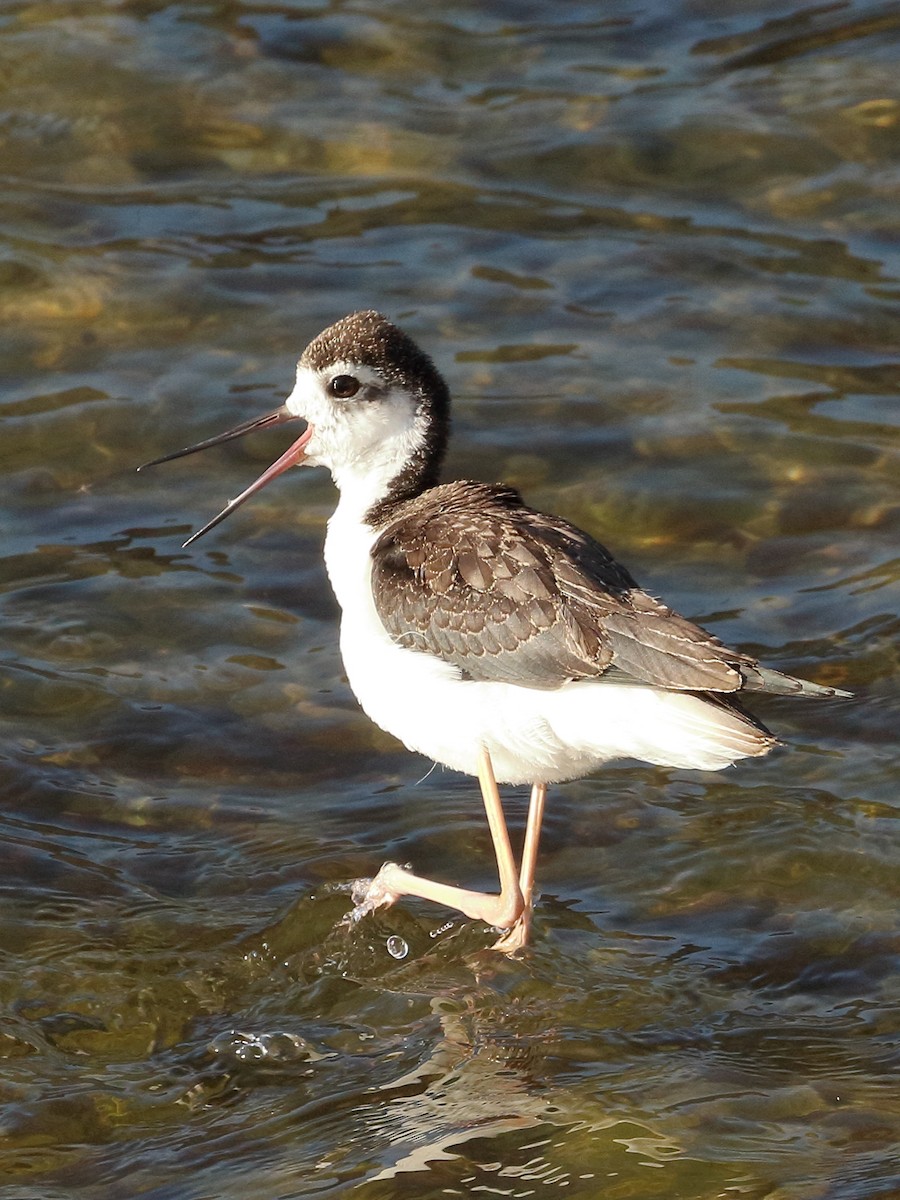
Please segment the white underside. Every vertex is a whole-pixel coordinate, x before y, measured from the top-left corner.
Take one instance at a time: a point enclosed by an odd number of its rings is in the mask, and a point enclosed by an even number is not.
[[[349,682],[367,716],[411,749],[456,770],[475,775],[480,746],[489,749],[497,781],[513,784],[560,781],[585,775],[612,759],[631,758],[658,765],[707,770],[723,769],[739,758],[764,751],[757,738],[737,716],[696,697],[633,684],[575,681],[553,691],[531,689],[507,683],[464,681],[456,668],[429,655],[397,647],[383,628],[372,601],[369,550],[376,537],[343,500],[329,523],[324,556],[330,579],[343,612],[339,645]]]

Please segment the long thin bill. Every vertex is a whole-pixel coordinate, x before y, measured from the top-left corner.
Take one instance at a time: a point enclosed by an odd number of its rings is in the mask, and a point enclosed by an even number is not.
[[[305,456],[307,444],[314,430],[309,425],[296,441],[254,482],[203,527],[188,538],[182,546],[186,548],[216,526],[243,504],[249,498],[290,467],[299,464]],[[240,436],[235,430],[230,433],[179,453],[189,453],[194,449],[199,449],[232,436]],[[177,457],[177,454],[168,457]]]
[[[275,426],[298,418],[283,405],[278,409],[263,416],[249,420],[227,431],[192,445],[167,454],[143,464],[137,468],[137,471],[189,455],[225,442],[239,438],[257,430]]]

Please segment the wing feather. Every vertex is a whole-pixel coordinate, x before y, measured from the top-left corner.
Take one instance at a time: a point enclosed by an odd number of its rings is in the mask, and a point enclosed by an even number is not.
[[[674,690],[732,693],[742,689],[831,696],[836,692],[759,667],[755,659],[732,649],[642,590],[605,547],[565,521],[526,508],[514,490],[477,483],[459,482],[436,487],[401,505],[373,547],[373,596],[379,616],[390,636],[401,645],[432,654],[459,667],[468,678],[512,682],[535,688],[555,688],[572,679],[599,678],[609,670],[614,677]]]

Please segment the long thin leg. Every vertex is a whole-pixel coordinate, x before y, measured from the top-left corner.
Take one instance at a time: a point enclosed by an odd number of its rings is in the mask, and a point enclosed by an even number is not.
[[[535,874],[542,823],[548,785],[536,782],[532,788],[526,827],[519,879],[524,905],[523,911],[517,922],[494,944],[493,948],[510,954],[525,945],[529,940],[533,916],[533,897]]]
[[[547,791],[547,785],[543,783],[534,783],[532,790],[527,821],[520,875],[520,887],[522,891],[526,912],[531,909],[539,845]]]
[[[350,919],[357,919],[378,906],[392,904],[403,895],[412,895],[459,910],[469,917],[505,929],[514,926],[523,912],[524,902],[498,790],[488,750],[480,750],[478,776],[497,863],[500,885],[499,895],[477,892],[420,877],[395,863],[385,863],[376,877],[354,896],[358,902]]]

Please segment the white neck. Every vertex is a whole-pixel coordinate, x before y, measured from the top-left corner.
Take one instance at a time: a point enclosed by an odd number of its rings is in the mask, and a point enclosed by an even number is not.
[[[373,440],[359,444],[359,452],[348,455],[346,442],[341,443],[342,457],[335,456],[330,465],[333,479],[340,492],[338,505],[329,521],[324,551],[326,568],[338,601],[344,611],[355,601],[354,590],[364,587],[368,593],[370,586],[370,550],[380,531],[366,521],[371,509],[390,494],[392,483],[406,464],[421,435],[415,424],[406,424],[396,429],[389,429],[389,423],[381,421],[388,426],[388,433],[381,441]]]
[[[403,464],[398,465],[398,458],[402,452],[394,445],[390,444],[368,448],[365,457],[364,470],[360,470],[361,462],[332,464],[332,476],[340,495],[336,513],[351,514],[360,522],[369,510],[389,494],[392,480],[397,476]]]
[[[371,549],[380,532],[364,520],[371,507],[385,496],[393,474],[386,480],[381,477],[351,475],[345,479],[336,508],[328,522],[324,550],[325,565],[334,593],[343,612],[359,602],[361,593],[370,596]]]

